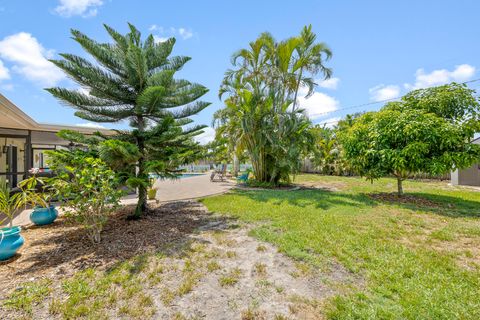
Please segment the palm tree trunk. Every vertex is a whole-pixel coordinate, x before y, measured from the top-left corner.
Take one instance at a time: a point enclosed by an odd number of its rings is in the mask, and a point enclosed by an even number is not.
[[[233,156],[233,168],[234,176],[237,177],[240,168],[239,167],[240,165],[239,160],[237,154],[237,149],[235,146]]]
[[[294,94],[294,98],[292,110],[295,111],[295,107],[296,107],[298,93],[301,79],[303,71],[303,68],[300,68],[300,71],[296,86],[295,92]]]

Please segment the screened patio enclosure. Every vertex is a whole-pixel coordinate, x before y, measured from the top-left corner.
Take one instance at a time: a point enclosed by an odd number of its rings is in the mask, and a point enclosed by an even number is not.
[[[11,188],[17,185],[20,180],[24,179],[29,169],[34,168],[48,169],[47,160],[48,156],[44,151],[59,149],[68,147],[70,141],[65,141],[57,137],[55,132],[45,132],[26,130],[10,129],[0,128],[0,179],[6,180],[8,184]]]
[[[111,130],[101,130],[94,128],[53,124],[44,124],[38,123],[28,116],[4,96],[0,93],[0,180],[6,181],[11,188],[17,186],[18,182],[25,178],[30,168],[39,168],[48,169],[47,162],[47,156],[45,151],[70,147],[70,141],[63,140],[56,135],[59,131],[65,129],[77,131],[87,135],[99,131],[106,135],[111,134]]]

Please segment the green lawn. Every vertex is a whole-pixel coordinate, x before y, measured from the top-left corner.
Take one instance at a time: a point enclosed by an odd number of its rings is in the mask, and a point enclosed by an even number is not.
[[[480,319],[480,192],[450,187],[445,183],[413,182],[407,181],[404,186],[406,193],[427,200],[413,203],[390,203],[370,199],[368,193],[395,192],[396,180],[384,179],[371,183],[359,178],[327,177],[312,175],[299,175],[296,182],[327,187],[334,187],[337,191],[317,190],[283,191],[240,191],[230,194],[204,199],[204,203],[211,211],[235,217],[248,222],[263,222],[251,232],[254,236],[274,244],[283,252],[296,259],[303,260],[323,270],[334,262],[339,263],[363,280],[359,286],[344,291],[329,301],[325,308],[327,316],[334,319]]]

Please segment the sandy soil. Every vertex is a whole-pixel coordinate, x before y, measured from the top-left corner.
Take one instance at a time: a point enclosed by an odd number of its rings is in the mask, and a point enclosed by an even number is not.
[[[0,300],[21,286],[23,282],[48,278],[53,280],[53,297],[61,291],[61,281],[88,267],[104,270],[118,262],[143,254],[162,252],[163,258],[147,268],[146,274],[160,263],[163,267],[157,283],[141,283],[143,292],[153,299],[153,311],[149,316],[155,319],[323,319],[323,304],[328,298],[358,281],[340,265],[335,265],[328,271],[316,270],[307,264],[294,261],[278,252],[274,246],[259,241],[247,235],[252,226],[209,214],[203,204],[193,201],[181,201],[162,205],[144,219],[137,221],[125,221],[128,208],[113,218],[105,230],[102,243],[97,246],[90,245],[77,227],[68,225],[61,219],[53,225],[42,228],[29,228],[23,232],[26,239],[26,245],[15,259],[0,265]],[[48,314],[46,303],[35,306],[33,319],[45,319],[56,318]],[[13,317],[19,314],[0,308],[0,319],[6,314]],[[123,318],[114,310],[110,310],[109,318]]]
[[[159,319],[169,318],[179,313],[189,319],[248,319],[251,315],[255,319],[322,319],[322,302],[336,292],[336,284],[352,281],[351,275],[340,266],[328,273],[323,273],[316,272],[305,265],[296,263],[278,252],[275,247],[258,241],[248,235],[248,227],[243,226],[235,229],[228,229],[221,224],[216,226],[218,231],[212,231],[210,227],[193,237],[194,243],[203,245],[202,251],[215,253],[214,261],[220,266],[218,270],[203,275],[192,292],[176,299],[169,306],[165,306],[158,298],[156,302]],[[179,285],[177,280],[181,278],[180,274],[184,261],[180,260],[170,261],[178,266],[166,278],[174,279],[165,285],[173,288]],[[222,277],[227,277],[235,270],[238,274],[238,280],[234,285],[222,286],[221,281]],[[161,288],[155,288],[152,296],[161,297]]]

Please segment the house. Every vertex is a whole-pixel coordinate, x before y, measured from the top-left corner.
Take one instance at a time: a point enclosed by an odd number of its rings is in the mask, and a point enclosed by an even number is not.
[[[459,185],[476,186],[480,186],[480,163],[477,163],[465,169],[456,170],[451,173],[451,181],[452,185]],[[475,144],[480,144],[480,138],[478,138],[474,140],[471,142]]]
[[[26,114],[19,108],[0,93],[0,179],[6,180],[11,188],[16,186],[18,182],[25,178],[27,172],[31,167],[46,168],[44,151],[55,149],[68,148],[71,142],[59,138],[56,133],[64,129],[74,130],[86,134],[92,134],[97,131],[107,134],[111,132],[110,130],[101,130],[94,128],[76,126],[38,123]]]

